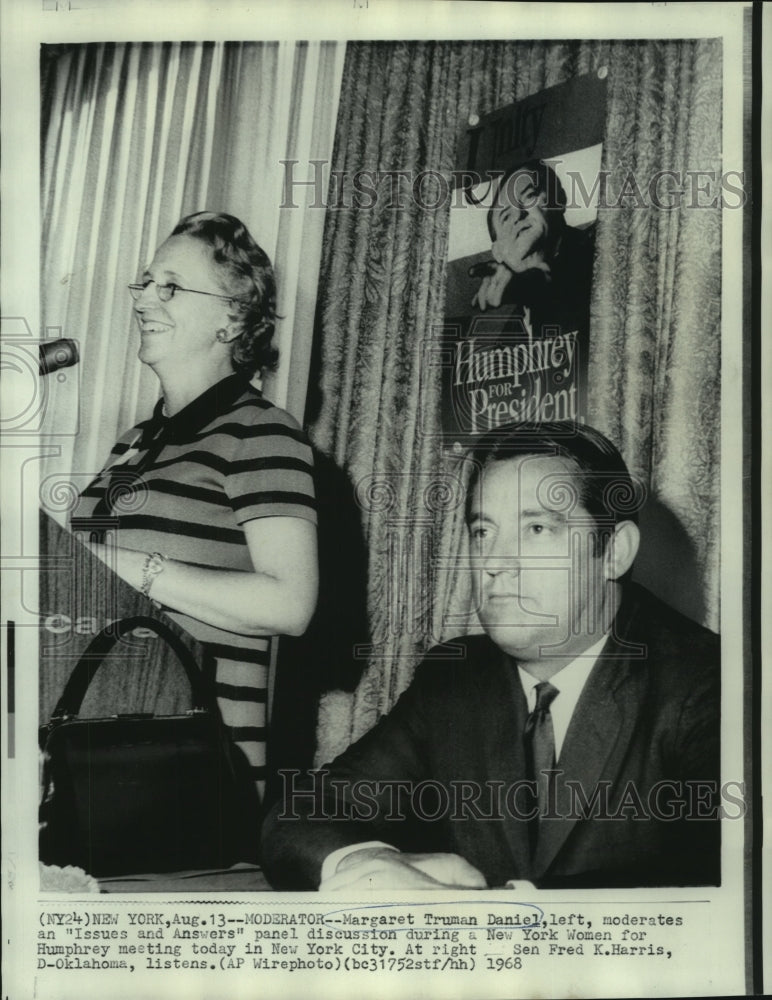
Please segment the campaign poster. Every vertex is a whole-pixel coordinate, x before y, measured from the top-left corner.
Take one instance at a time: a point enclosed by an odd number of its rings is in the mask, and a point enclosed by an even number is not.
[[[455,196],[451,207],[443,353],[443,427],[449,444],[460,447],[478,435],[510,422],[564,420],[583,423],[587,405],[587,367],[591,341],[590,310],[597,212],[603,177],[601,172],[606,101],[607,68],[597,70],[541,91],[478,119],[473,115],[459,145]]]

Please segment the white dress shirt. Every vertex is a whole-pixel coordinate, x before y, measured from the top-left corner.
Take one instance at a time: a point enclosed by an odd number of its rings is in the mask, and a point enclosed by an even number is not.
[[[605,634],[598,642],[549,678],[549,683],[559,691],[549,706],[552,719],[555,743],[555,759],[558,761],[566,734],[581,693],[589,675],[598,658],[607,638]],[[535,686],[540,682],[522,667],[518,665],[519,677],[527,700],[529,713],[534,710],[536,702]]]

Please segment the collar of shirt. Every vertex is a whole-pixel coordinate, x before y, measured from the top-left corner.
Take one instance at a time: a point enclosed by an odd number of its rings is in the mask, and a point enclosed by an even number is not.
[[[142,427],[142,439],[137,446],[142,450],[162,432],[164,441],[171,443],[182,443],[201,430],[223,411],[245,390],[250,390],[257,395],[261,395],[243,374],[235,373],[218,382],[205,391],[181,410],[172,416],[165,416],[163,397],[157,402],[152,417]]]
[[[605,633],[601,639],[551,677],[549,681],[559,692],[550,705],[555,743],[555,759],[558,760],[569,725],[583,688],[602,650],[608,636]],[[540,681],[518,665],[520,681],[527,700],[529,713],[534,710],[536,699],[535,687]]]

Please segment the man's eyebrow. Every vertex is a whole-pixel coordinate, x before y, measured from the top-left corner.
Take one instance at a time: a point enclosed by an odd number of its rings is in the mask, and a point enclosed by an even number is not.
[[[521,192],[517,192],[511,200],[507,200],[498,210],[498,218],[504,218],[508,212],[519,212],[530,207],[535,203],[538,193],[534,188],[529,191]]]
[[[566,514],[557,510],[552,510],[545,508],[533,508],[523,510],[520,515],[521,518],[532,518],[547,519],[555,521],[566,521]]]
[[[467,519],[467,525],[476,522],[483,521],[489,523],[494,523],[494,519],[488,516],[483,512],[479,510],[471,510]]]
[[[516,199],[521,199],[525,195],[529,195],[537,190],[535,185],[529,178],[524,184],[515,184],[513,194]]]

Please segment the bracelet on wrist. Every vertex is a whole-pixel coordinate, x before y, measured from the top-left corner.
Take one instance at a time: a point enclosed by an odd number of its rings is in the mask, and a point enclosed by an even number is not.
[[[157,553],[148,554],[142,568],[142,581],[140,591],[145,597],[150,597],[150,591],[154,581],[159,574],[165,569],[166,557],[161,554]]]

